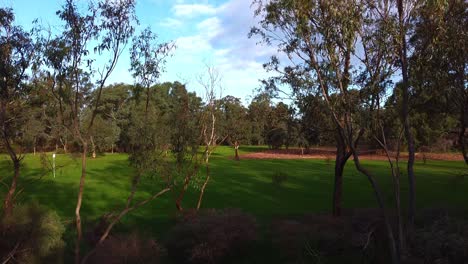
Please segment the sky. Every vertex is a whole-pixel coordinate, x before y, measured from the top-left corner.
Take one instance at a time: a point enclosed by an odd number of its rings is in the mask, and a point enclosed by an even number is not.
[[[159,37],[160,41],[175,41],[176,45],[173,55],[166,64],[166,70],[161,77],[161,82],[168,81],[179,81],[187,84],[187,89],[202,96],[203,90],[197,81],[197,76],[206,73],[205,66],[209,65],[216,68],[222,77],[223,95],[231,95],[241,98],[244,103],[248,103],[257,89],[261,87],[259,80],[270,76],[261,66],[275,52],[275,48],[257,45],[258,39],[248,39],[248,33],[251,27],[255,25],[255,20],[250,0],[137,0],[136,14],[140,22],[137,32],[149,26]],[[13,8],[16,18],[16,23],[26,28],[30,27],[34,19],[38,19],[42,23],[53,27],[61,24],[55,13],[64,2],[59,0],[0,0],[0,6]],[[129,83],[134,82],[129,71],[129,53],[124,53],[108,83],[122,82]]]

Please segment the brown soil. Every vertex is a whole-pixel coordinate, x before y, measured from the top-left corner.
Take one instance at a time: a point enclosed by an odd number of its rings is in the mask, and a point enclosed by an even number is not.
[[[303,155],[301,149],[294,149],[266,150],[262,152],[259,152],[244,154],[239,157],[242,159],[329,159],[333,160],[335,157],[335,150],[332,148],[323,147],[310,149],[308,151],[305,150]],[[425,155],[426,160],[440,160],[463,161],[462,155],[457,153],[416,153],[416,160],[423,160]],[[359,158],[365,160],[387,160],[387,156],[374,150],[375,151],[361,151]],[[403,153],[399,156],[403,161],[407,159],[408,155],[407,153]],[[392,153],[391,152],[392,160],[396,154]]]

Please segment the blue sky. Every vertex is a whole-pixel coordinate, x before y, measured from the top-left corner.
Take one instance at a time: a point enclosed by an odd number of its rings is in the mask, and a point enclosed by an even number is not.
[[[255,23],[250,0],[137,0],[136,13],[140,21],[139,30],[149,26],[156,32],[162,41],[175,41],[177,47],[166,66],[166,72],[161,76],[161,81],[180,81],[187,84],[188,89],[201,94],[202,90],[197,81],[197,76],[203,73],[204,65],[208,64],[217,68],[223,78],[223,95],[233,95],[240,98],[245,102],[249,102],[254,90],[260,86],[259,80],[268,76],[261,65],[276,51],[272,47],[256,46],[257,39],[248,39],[247,35],[250,29]],[[55,13],[61,6],[64,1],[56,0],[0,0],[0,6],[13,7],[16,17],[16,23],[28,28],[34,18],[38,18],[41,22],[52,26],[61,24]],[[118,65],[110,79],[110,83],[117,82],[134,83],[129,71],[129,53],[124,53],[120,60]]]

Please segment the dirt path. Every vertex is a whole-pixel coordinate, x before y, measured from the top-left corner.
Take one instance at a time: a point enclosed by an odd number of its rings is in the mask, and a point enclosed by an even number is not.
[[[335,157],[335,151],[331,148],[313,148],[315,149],[310,149],[308,153],[302,154],[301,149],[291,149],[287,150],[283,149],[277,150],[268,150],[261,152],[250,153],[244,154],[239,157],[242,159],[332,159],[332,161]],[[416,160],[423,160],[425,156],[425,158],[429,160],[440,160],[459,161],[463,161],[461,154],[455,153],[416,153]],[[364,160],[387,160],[387,156],[380,154],[376,154],[373,150],[371,154],[368,150],[367,153],[360,154],[360,158]],[[407,159],[407,153],[400,155],[400,159],[403,161]]]

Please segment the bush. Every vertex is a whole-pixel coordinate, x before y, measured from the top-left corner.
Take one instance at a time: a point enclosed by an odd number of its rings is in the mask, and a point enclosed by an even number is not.
[[[387,263],[391,258],[389,252],[388,235],[381,209],[377,208],[355,208],[346,213],[349,215],[352,233],[351,245],[362,253],[363,260],[365,260],[369,263]],[[392,210],[387,210],[387,214],[390,222],[395,228],[395,224],[392,224],[395,218],[395,214]]]
[[[62,255],[65,244],[62,238],[65,229],[56,212],[48,210],[36,203],[18,206],[13,211],[11,216],[3,218],[0,225],[0,256],[9,256],[18,263],[60,263],[62,260]]]
[[[284,128],[280,128],[275,128],[270,130],[267,135],[267,142],[272,148],[276,150],[281,148],[282,144],[283,145],[287,138],[287,133]]]
[[[422,260],[426,263],[448,263],[459,264],[468,263],[468,224],[464,221],[452,218],[447,215],[442,215],[435,219],[432,223],[416,229],[410,242],[410,249],[413,256]]]
[[[149,264],[150,263],[160,263],[159,257],[160,257],[162,250],[155,240],[141,238],[136,232],[129,235],[121,235],[108,237],[101,245],[97,246],[96,250],[90,257],[87,262],[92,264],[94,263],[98,264],[103,263],[110,264],[139,263]]]
[[[222,263],[227,257],[240,256],[246,250],[251,243],[257,240],[257,227],[255,219],[251,216],[234,209],[226,209],[228,210],[216,211],[212,210],[202,213],[196,215],[190,214],[190,217],[186,217],[172,229],[168,236],[169,238],[166,244],[169,256],[179,263]]]
[[[272,175],[272,183],[276,185],[281,185],[288,179],[288,175],[286,173],[279,171]]]
[[[321,256],[336,256],[341,254],[347,246],[348,239],[350,234],[349,227],[343,219],[325,215],[309,215],[297,220],[280,220],[276,221],[272,224],[271,233],[273,247],[277,249],[284,258],[289,260],[303,262],[320,262]]]

